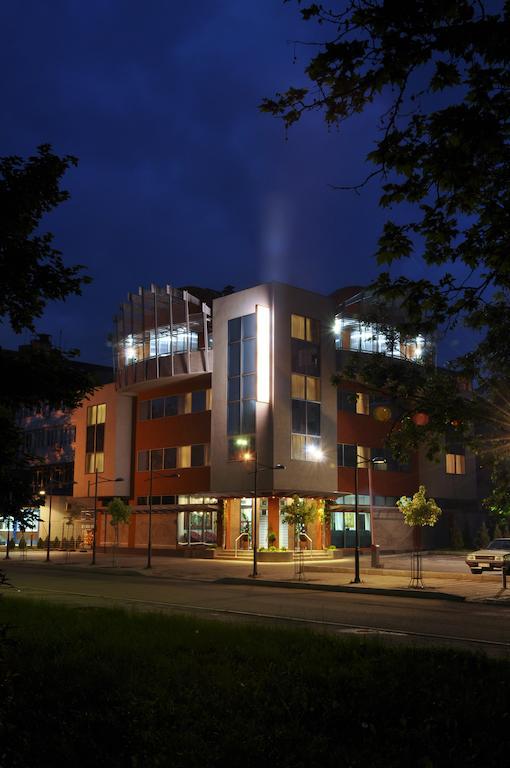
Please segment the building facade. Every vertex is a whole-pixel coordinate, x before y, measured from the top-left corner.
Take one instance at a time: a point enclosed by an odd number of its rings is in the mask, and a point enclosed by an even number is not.
[[[101,387],[72,415],[71,424],[75,433],[74,502],[96,521],[97,545],[109,545],[114,539],[105,506],[116,495],[128,500],[134,513],[121,534],[121,544],[134,550],[146,549],[150,525],[154,551],[171,553],[203,544],[230,551],[254,545],[254,520],[258,547],[293,548],[296,538],[281,512],[294,495],[314,502],[321,513],[299,536],[300,544],[316,551],[331,546],[350,549],[355,545],[355,491],[357,487],[361,547],[377,543],[385,550],[411,549],[410,529],[404,525],[395,500],[425,484],[429,495],[436,497],[445,514],[430,543],[446,543],[451,524],[478,526],[475,460],[460,447],[448,447],[437,465],[416,454],[405,466],[395,462],[384,446],[394,407],[381,393],[375,395],[347,381],[333,387],[332,378],[342,370],[346,356],[382,353],[395,359],[395,365],[417,365],[430,343],[421,337],[406,344],[376,332],[364,317],[371,299],[359,288],[344,289],[327,296],[279,283],[266,283],[205,302],[186,290],[154,286],[129,295],[115,319],[114,346],[115,383]]]

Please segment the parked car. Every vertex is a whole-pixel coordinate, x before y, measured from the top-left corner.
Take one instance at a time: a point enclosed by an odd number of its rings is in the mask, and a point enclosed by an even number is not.
[[[466,559],[466,563],[470,568],[472,573],[481,573],[485,570],[501,569],[503,566],[510,567],[510,538],[499,538],[490,542],[487,547],[467,555]]]

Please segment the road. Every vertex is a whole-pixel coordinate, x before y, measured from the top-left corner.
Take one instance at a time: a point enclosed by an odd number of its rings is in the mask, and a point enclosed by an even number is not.
[[[139,610],[153,610],[171,613],[185,613],[206,618],[306,626],[339,634],[374,635],[390,642],[433,645],[444,644],[481,651],[491,655],[510,658],[510,612],[508,608],[474,603],[461,603],[366,594],[334,593],[266,587],[259,585],[229,585],[195,579],[165,579],[132,573],[108,573],[34,564],[27,568],[17,562],[3,565],[12,587],[3,594],[38,598],[82,606],[119,606]]]

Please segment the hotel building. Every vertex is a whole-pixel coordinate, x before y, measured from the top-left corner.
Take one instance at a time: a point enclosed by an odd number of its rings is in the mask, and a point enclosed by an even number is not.
[[[474,531],[479,524],[474,458],[460,446],[447,445],[439,463],[428,462],[422,454],[414,455],[406,466],[396,463],[383,445],[395,408],[381,393],[376,395],[350,383],[334,386],[331,378],[342,371],[346,356],[381,353],[395,358],[395,365],[418,365],[429,342],[419,337],[410,345],[387,339],[362,319],[371,300],[360,288],[344,289],[328,296],[279,283],[269,283],[211,299],[211,294],[154,286],[129,295],[115,319],[114,348],[115,382],[102,387],[71,416],[75,433],[74,498],[89,514],[95,498],[98,546],[112,541],[113,533],[103,510],[113,495],[127,498],[134,513],[121,535],[122,544],[137,551],[146,548],[150,511],[154,552],[169,552],[202,544],[229,551],[253,544],[253,519],[257,519],[257,546],[293,547],[294,539],[282,515],[282,508],[294,494],[315,501],[327,513],[308,528],[302,542],[313,550],[354,547],[354,491],[357,478],[361,547],[379,544],[384,551],[411,548],[410,532],[394,502],[402,495],[412,495],[422,483],[445,511],[440,524],[428,533],[427,544],[446,543],[452,523]]]

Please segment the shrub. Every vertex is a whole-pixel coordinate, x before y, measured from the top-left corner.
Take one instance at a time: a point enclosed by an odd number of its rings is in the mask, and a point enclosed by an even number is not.
[[[24,537],[23,537],[19,540],[18,547],[21,549],[26,549],[27,544],[26,541]]]
[[[53,548],[59,548],[60,544],[60,541],[58,537],[56,536],[53,541]]]
[[[37,549],[43,549],[45,546],[45,541],[40,537],[39,536],[37,543]]]
[[[16,545],[16,543],[14,539],[12,538],[10,538],[8,543],[8,547],[9,549],[13,549]]]
[[[329,550],[335,550],[338,548],[334,545],[330,545],[326,548]]]

